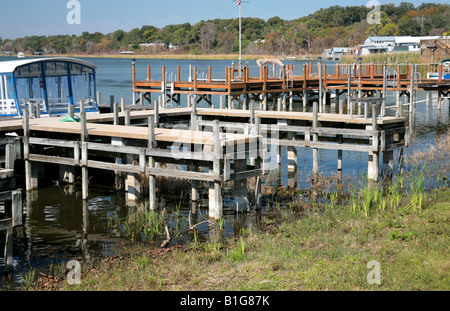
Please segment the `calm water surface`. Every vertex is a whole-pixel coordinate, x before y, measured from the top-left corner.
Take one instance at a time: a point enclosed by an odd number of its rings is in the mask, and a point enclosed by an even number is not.
[[[128,209],[122,193],[116,193],[107,187],[92,185],[90,189],[90,198],[87,203],[82,203],[80,189],[76,187],[64,187],[55,185],[44,187],[24,197],[27,212],[24,226],[15,229],[14,242],[14,264],[13,287],[19,287],[22,281],[20,275],[26,275],[31,267],[39,271],[45,271],[49,265],[76,259],[88,263],[95,259],[112,255],[127,242],[120,238],[120,228],[111,228],[108,224],[108,219],[115,216],[126,217]],[[417,104],[417,111],[412,121],[413,139],[411,146],[404,151],[408,155],[435,146],[438,139],[447,135],[449,127],[449,101],[444,99],[441,110],[437,110],[437,100],[435,93],[431,103],[421,102]],[[98,66],[97,77],[97,90],[102,93],[102,103],[109,103],[109,96],[114,94],[116,102],[124,98],[131,104],[131,61],[126,59],[86,58],[86,60]],[[152,79],[161,79],[161,66],[166,66],[166,72],[176,74],[178,64],[181,68],[182,79],[189,77],[189,65],[196,66],[200,77],[207,74],[208,66],[212,66],[212,75],[214,79],[223,79],[225,75],[225,67],[231,65],[231,61],[173,60],[146,60],[138,59],[137,64],[137,79],[147,79],[147,65],[152,66]],[[312,150],[299,148],[298,174],[293,176],[287,173],[287,160],[285,154],[282,158],[280,177],[280,183],[306,187],[306,181],[312,169]],[[259,214],[237,215],[231,212],[227,212],[224,219],[225,237],[230,237],[240,232],[242,227],[255,226],[259,223]],[[343,176],[362,177],[367,173],[367,154],[355,152],[344,152],[343,163]],[[336,173],[337,151],[319,151],[321,172],[326,176]],[[188,194],[182,197],[165,199],[166,208],[173,209],[181,202],[180,215],[187,220],[191,207]],[[207,214],[207,200],[199,204],[195,221],[201,221]],[[259,70],[255,61],[248,61],[252,75],[259,75]],[[4,286],[3,269],[4,259],[0,257],[0,289]],[[224,197],[226,208],[233,205],[232,195]],[[204,236],[208,236],[208,224],[199,227]],[[293,63],[296,70],[300,70],[302,62],[290,61],[285,64]],[[0,232],[0,251],[3,252],[4,242],[4,235]],[[424,101],[426,94],[418,92],[417,101]],[[395,102],[393,94],[389,94],[388,105]],[[8,60],[16,58],[0,57],[0,61]],[[273,202],[265,202],[266,206]]]

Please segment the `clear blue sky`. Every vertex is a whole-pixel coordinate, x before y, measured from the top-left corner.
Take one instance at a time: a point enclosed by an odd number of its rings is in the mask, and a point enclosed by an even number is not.
[[[73,34],[80,35],[83,31],[109,33],[119,29],[127,31],[145,25],[152,25],[160,28],[166,25],[184,23],[188,22],[194,24],[202,20],[233,18],[238,17],[238,9],[233,0],[96,0],[78,0],[81,5],[81,25],[68,25],[66,18],[70,10],[65,7],[69,0],[0,0],[0,37],[13,39],[26,36],[35,35]],[[249,3],[243,4],[242,11],[243,17],[258,17],[266,20],[277,15],[282,19],[291,20],[308,15],[322,8],[327,8],[333,5],[347,6],[356,5],[366,5],[370,0],[350,0],[338,1],[316,0],[311,1],[291,0],[249,0]],[[419,5],[423,2],[448,3],[449,1],[432,0],[428,1],[402,0],[379,0],[380,4],[393,3],[398,4],[404,1]]]

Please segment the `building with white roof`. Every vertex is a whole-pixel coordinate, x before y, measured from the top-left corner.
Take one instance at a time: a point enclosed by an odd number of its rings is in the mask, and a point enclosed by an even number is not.
[[[420,40],[432,40],[440,38],[439,36],[424,36],[420,37],[404,36],[390,36],[388,37],[369,37],[365,40],[363,45],[361,47],[361,55],[367,55],[379,53],[398,52],[420,52]]]

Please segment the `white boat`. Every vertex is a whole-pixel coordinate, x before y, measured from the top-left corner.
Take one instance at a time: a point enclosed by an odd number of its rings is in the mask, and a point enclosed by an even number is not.
[[[19,52],[18,54],[18,58],[25,58],[25,56],[23,52]]]
[[[80,112],[80,102],[84,101],[86,113],[99,113],[96,97],[96,66],[86,61],[72,58],[56,57],[57,58],[25,59],[10,61],[0,61],[0,117],[22,117],[24,108],[28,108],[31,102],[33,109],[39,108],[41,117],[50,116],[62,116],[67,115],[69,105],[74,106],[75,113]]]

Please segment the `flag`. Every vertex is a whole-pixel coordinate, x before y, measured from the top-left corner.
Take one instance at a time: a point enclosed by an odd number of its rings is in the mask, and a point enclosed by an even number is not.
[[[241,0],[237,0],[237,6],[240,6],[241,4]]]

